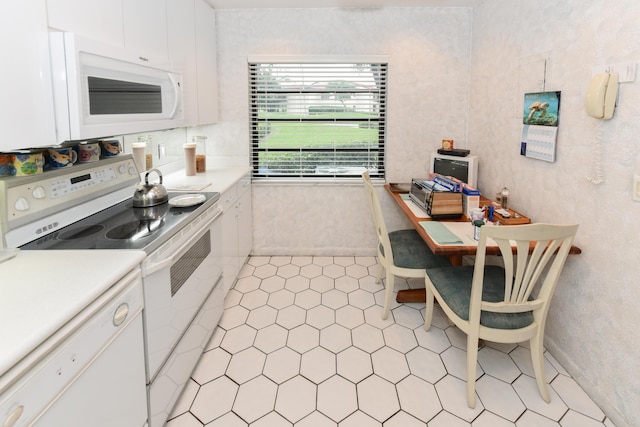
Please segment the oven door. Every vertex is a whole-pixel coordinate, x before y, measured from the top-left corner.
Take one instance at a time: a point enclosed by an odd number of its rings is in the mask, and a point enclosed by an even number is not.
[[[221,209],[214,205],[195,219],[176,235],[147,257],[142,266],[145,309],[144,315],[147,361],[147,383],[152,382],[159,370],[174,348],[216,285],[222,273],[222,242]]]

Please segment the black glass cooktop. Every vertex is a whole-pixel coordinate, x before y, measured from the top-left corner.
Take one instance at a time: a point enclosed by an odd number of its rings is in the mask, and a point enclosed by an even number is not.
[[[201,193],[207,198],[204,202],[196,205],[183,207],[171,206],[167,203],[147,208],[134,207],[131,199],[124,201],[61,229],[53,232],[22,246],[21,249],[30,250],[126,249],[144,250],[148,253],[159,246],[186,225],[199,213],[213,205],[219,198],[219,193]],[[168,193],[170,199],[184,193]]]

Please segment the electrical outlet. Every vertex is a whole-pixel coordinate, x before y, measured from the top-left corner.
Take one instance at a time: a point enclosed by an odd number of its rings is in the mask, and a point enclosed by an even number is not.
[[[633,200],[638,201],[640,201],[640,175],[635,174],[637,175],[634,175],[633,184],[632,194]]]
[[[618,63],[606,65],[598,65],[592,67],[592,77],[600,73],[617,73],[619,77],[619,83],[633,82],[636,80],[637,64],[636,62],[631,62],[627,63]]]

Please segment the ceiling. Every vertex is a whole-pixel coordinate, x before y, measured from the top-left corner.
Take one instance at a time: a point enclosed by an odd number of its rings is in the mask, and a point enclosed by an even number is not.
[[[215,9],[249,9],[272,8],[367,8],[422,6],[429,7],[471,7],[481,2],[483,0],[207,0],[210,5]]]

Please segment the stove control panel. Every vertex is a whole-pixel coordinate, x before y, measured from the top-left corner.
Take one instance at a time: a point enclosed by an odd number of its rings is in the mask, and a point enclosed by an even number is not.
[[[131,155],[124,155],[87,164],[77,164],[71,167],[60,170],[48,171],[42,174],[3,180],[0,181],[0,194],[6,202],[6,211],[0,213],[0,219],[5,230],[9,230],[16,226],[32,222],[64,210],[76,207],[84,202],[120,189],[135,186],[139,181],[139,175]]]

